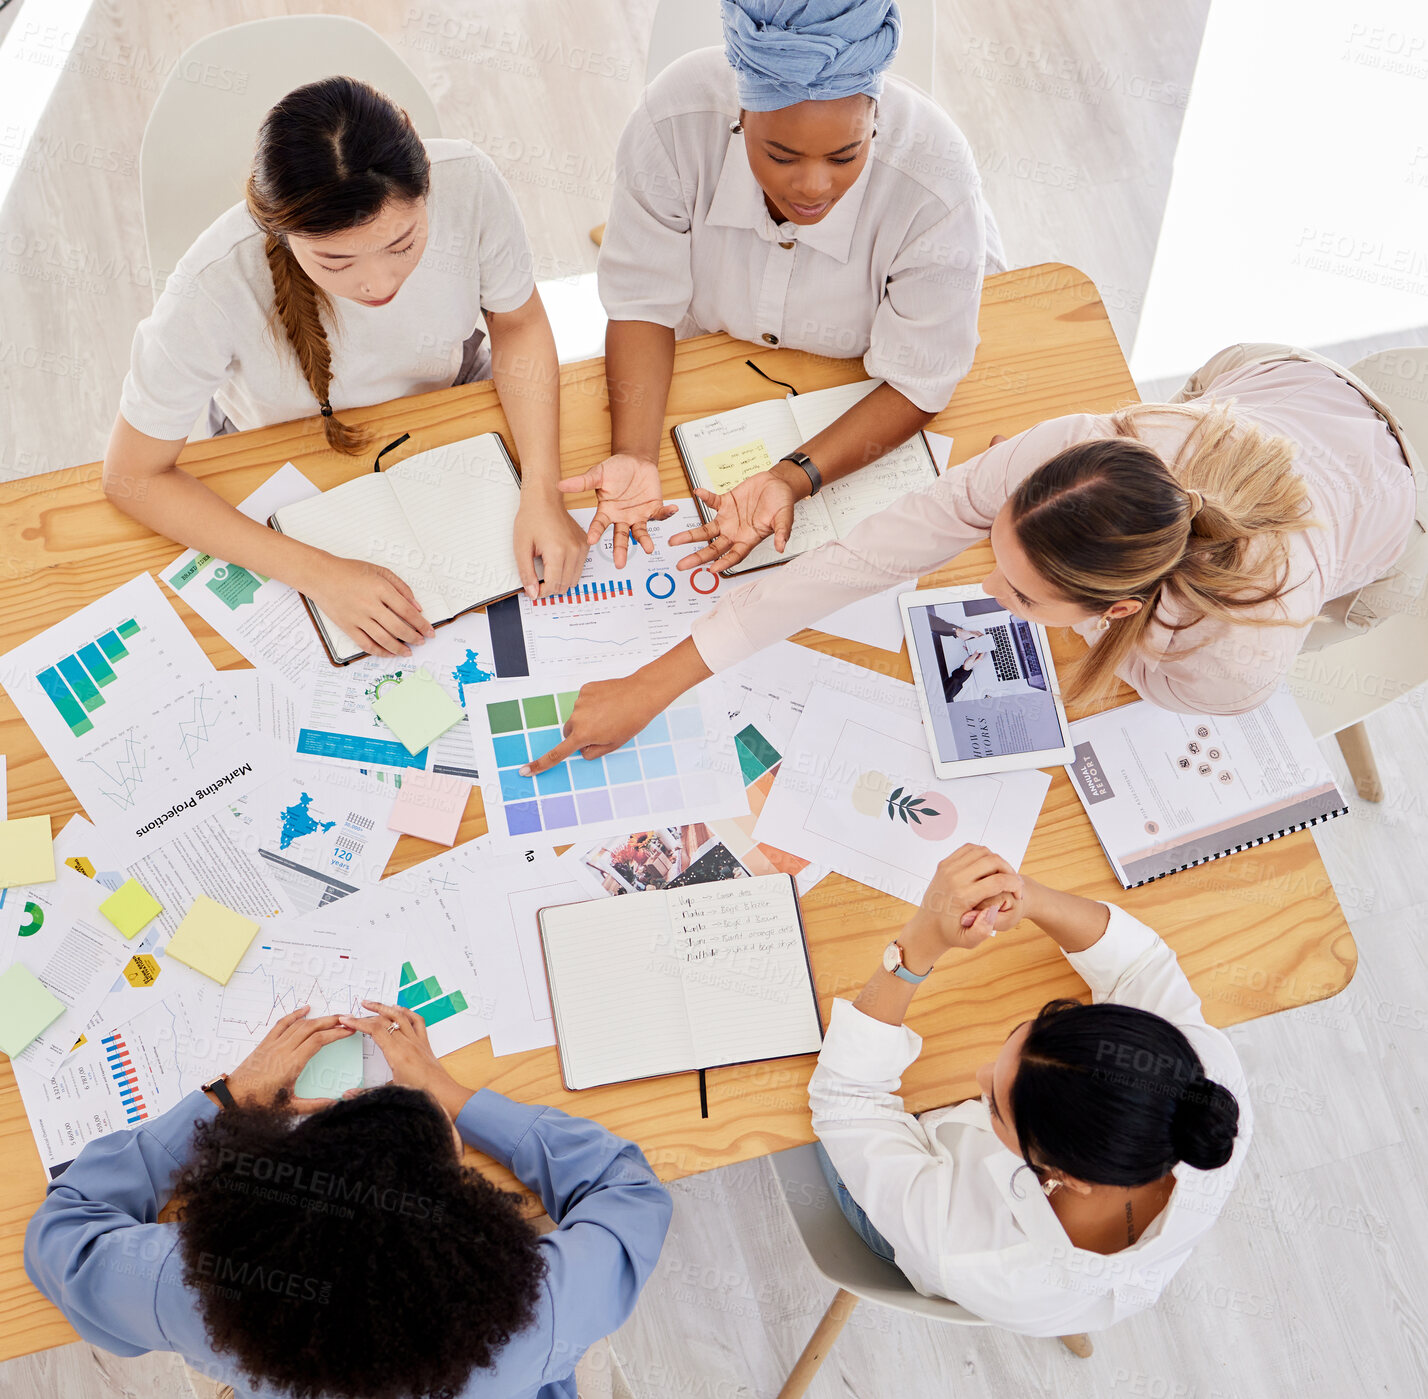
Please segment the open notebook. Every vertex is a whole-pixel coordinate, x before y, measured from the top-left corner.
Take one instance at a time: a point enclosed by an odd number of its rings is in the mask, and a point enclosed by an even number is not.
[[[520,584],[512,532],[520,499],[520,478],[499,433],[492,432],[418,453],[380,472],[374,472],[278,510],[268,521],[278,531],[341,557],[353,558],[387,567],[409,584],[425,617],[434,625],[519,590]],[[335,664],[346,664],[366,652],[309,599],[304,599],[328,654]]]
[[[814,1053],[821,1047],[822,1030],[793,879],[779,873],[542,909],[539,919],[563,1080],[570,1090],[751,1061]]]
[[[672,435],[691,484],[722,494],[747,477],[768,468],[834,422],[882,381],[866,380],[780,399],[768,400],[675,426]],[[739,564],[726,571],[736,574],[787,560],[849,532],[856,524],[912,491],[922,489],[937,479],[937,468],[921,432],[850,476],[824,486],[818,495],[797,502],[793,531],[782,555],[775,550],[772,539],[765,539]],[[704,521],[714,518],[714,512],[695,498]]]

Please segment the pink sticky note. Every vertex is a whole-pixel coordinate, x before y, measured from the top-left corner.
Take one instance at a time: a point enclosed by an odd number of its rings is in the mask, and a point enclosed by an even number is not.
[[[403,774],[401,788],[388,818],[388,828],[447,846],[454,845],[472,784],[463,778],[414,771]]]

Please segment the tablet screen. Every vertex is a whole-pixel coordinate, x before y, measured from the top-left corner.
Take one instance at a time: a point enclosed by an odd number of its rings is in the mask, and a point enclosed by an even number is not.
[[[908,606],[909,629],[916,651],[937,753],[943,763],[1060,749],[1066,744],[1049,678],[1053,670],[1041,647],[1042,637],[1031,624],[1002,608],[993,598]]]

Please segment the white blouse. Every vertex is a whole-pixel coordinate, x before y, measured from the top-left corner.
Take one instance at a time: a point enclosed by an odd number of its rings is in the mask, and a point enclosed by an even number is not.
[[[746,341],[788,346],[834,358],[862,358],[869,377],[886,380],[924,411],[941,411],[974,358],[983,271],[1002,271],[1002,253],[969,145],[945,112],[915,87],[891,76],[880,99],[871,154],[856,182],[820,222],[806,226],[772,220],[748,161],[743,136],[729,131],[739,112],[733,73],[720,48],[696,50],[670,65],[651,83],[624,130],[617,153],[616,185],[598,264],[599,295],[610,320],[644,320],[673,328],[680,338],[719,330]]]
[[[1090,949],[1066,956],[1099,1001],[1110,1001],[1151,1010],[1181,1028],[1203,1063],[1205,1075],[1233,1092],[1240,1105],[1239,1130],[1232,1157],[1225,1166],[1207,1173],[1179,1163],[1168,1203],[1132,1246],[1107,1256],[1073,1246],[1031,1171],[997,1139],[982,1099],[912,1117],[896,1092],[902,1073],[920,1054],[921,1038],[910,1029],[873,1020],[844,1000],[835,1001],[829,1030],[810,1087],[813,1125],[839,1174],[874,1226],[895,1248],[897,1265],[921,1294],[953,1299],[987,1321],[1020,1334],[1052,1336],[1099,1330],[1153,1305],[1228,1201],[1251,1138],[1252,1115],[1244,1074],[1227,1036],[1205,1023],[1199,1002],[1169,946],[1133,916],[1111,904],[1108,929]]]
[[[427,246],[393,301],[379,308],[331,297],[333,319],[324,318],[332,353],[331,404],[339,411],[451,386],[480,339],[471,342],[483,311],[506,312],[523,306],[534,288],[532,253],[518,208],[506,183],[490,158],[466,140],[439,139],[425,142],[431,162]],[[118,411],[131,426],[152,437],[169,440],[187,437],[212,399],[239,430],[313,416],[319,408],[280,326],[272,322],[273,290],[263,234],[241,203],[226,211],[194,242],[166,283],[153,312],[137,329]]]

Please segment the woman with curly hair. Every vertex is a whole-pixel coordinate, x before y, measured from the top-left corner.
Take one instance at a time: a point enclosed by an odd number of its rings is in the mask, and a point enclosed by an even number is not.
[[[370,1017],[309,1017],[305,1006],[281,1019],[241,1065],[150,1123],[93,1141],[54,1183],[26,1233],[27,1274],[87,1341],[124,1356],[169,1349],[236,1396],[292,1395],[300,1399],[575,1399],[574,1368],[586,1348],[626,1320],[658,1257],[671,1214],[671,1201],[637,1147],[589,1121],[460,1086],[435,1059],[419,1015],[369,1001]],[[394,1083],[336,1100],[293,1098],[298,1075],[321,1046],[358,1033],[371,1035],[392,1068]],[[511,1196],[462,1163],[466,1143],[499,1161],[538,1194],[557,1228],[540,1237]],[[159,1210],[172,1195],[179,1207],[175,1222],[159,1223]]]

